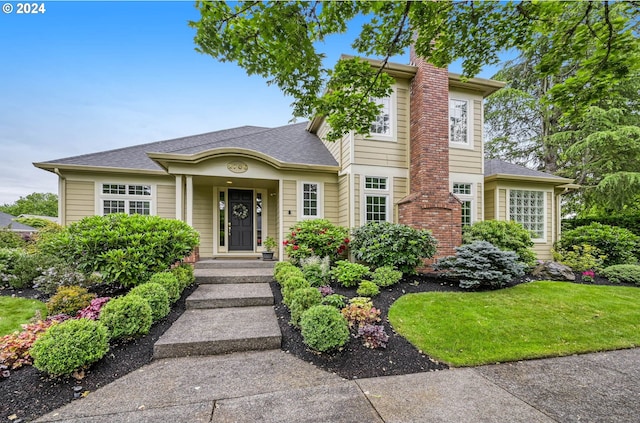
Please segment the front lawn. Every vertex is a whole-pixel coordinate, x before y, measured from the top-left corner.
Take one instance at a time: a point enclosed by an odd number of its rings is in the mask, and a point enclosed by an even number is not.
[[[397,300],[389,310],[389,319],[395,330],[429,356],[455,366],[471,366],[493,363],[635,347],[640,345],[640,290],[632,287],[579,285],[571,283],[542,281],[518,285],[512,288],[488,292],[455,293],[449,292],[431,292],[405,295]]]
[[[36,310],[39,310],[42,318],[46,317],[46,308],[45,304],[38,300],[0,296],[0,337],[21,329],[21,324],[29,323],[27,322],[36,315]]]

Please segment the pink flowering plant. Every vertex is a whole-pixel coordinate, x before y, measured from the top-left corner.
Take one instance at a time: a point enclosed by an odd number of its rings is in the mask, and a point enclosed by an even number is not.
[[[348,229],[343,227],[334,225],[326,219],[312,219],[299,222],[292,226],[286,238],[283,242],[286,253],[294,263],[299,263],[301,259],[309,257],[313,255],[320,257],[329,257],[332,263],[346,256],[350,240]]]
[[[100,312],[102,308],[111,298],[109,297],[101,297],[91,300],[90,305],[78,311],[75,318],[87,318],[93,320],[98,320]]]
[[[582,272],[582,280],[585,282],[593,282],[595,278],[595,272],[592,270],[586,270]]]

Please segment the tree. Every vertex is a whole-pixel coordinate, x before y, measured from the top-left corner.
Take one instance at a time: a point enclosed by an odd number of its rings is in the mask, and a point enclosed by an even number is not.
[[[51,193],[32,193],[25,197],[21,197],[12,204],[5,204],[0,207],[0,211],[16,216],[23,214],[28,214],[57,217],[58,213],[58,195]]]
[[[224,2],[196,2],[202,18],[190,24],[198,30],[195,39],[198,50],[222,61],[234,61],[250,74],[260,75],[294,98],[293,113],[296,117],[326,116],[331,129],[327,137],[334,140],[350,131],[366,134],[380,109],[371,99],[389,94],[391,80],[384,72],[357,58],[342,60],[332,69],[324,68],[322,62],[324,55],[318,50],[328,36],[345,32],[348,24],[357,17],[365,21],[359,35],[352,45],[359,54],[382,58],[383,67],[391,57],[404,53],[412,44],[417,54],[440,68],[461,57],[465,76],[474,76],[484,64],[498,63],[498,53],[505,49],[528,47],[540,33],[551,40],[550,48],[540,59],[540,71],[550,75],[559,71],[568,60],[579,57],[578,66],[562,88],[555,89],[553,96],[567,106],[589,107],[591,98],[605,91],[609,83],[632,72],[637,64],[629,63],[626,53],[633,52],[633,26],[638,20],[638,2],[512,2],[438,1],[392,2],[351,0],[338,2],[304,1],[242,1],[230,5]]]

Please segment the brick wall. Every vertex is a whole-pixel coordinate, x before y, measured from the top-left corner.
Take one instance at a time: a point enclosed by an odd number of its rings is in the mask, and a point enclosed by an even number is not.
[[[418,228],[431,230],[439,243],[437,257],[455,254],[454,247],[461,245],[461,203],[449,192],[449,142],[448,138],[449,126],[448,73],[446,69],[437,68],[416,57],[412,48],[411,55],[411,63],[419,68],[411,84],[410,117],[410,195],[398,203],[399,222]]]

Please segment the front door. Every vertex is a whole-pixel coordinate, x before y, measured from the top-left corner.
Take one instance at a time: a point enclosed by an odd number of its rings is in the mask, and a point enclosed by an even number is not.
[[[253,224],[254,217],[253,202],[253,190],[228,189],[229,205],[229,251],[254,251],[253,235],[254,231]]]

